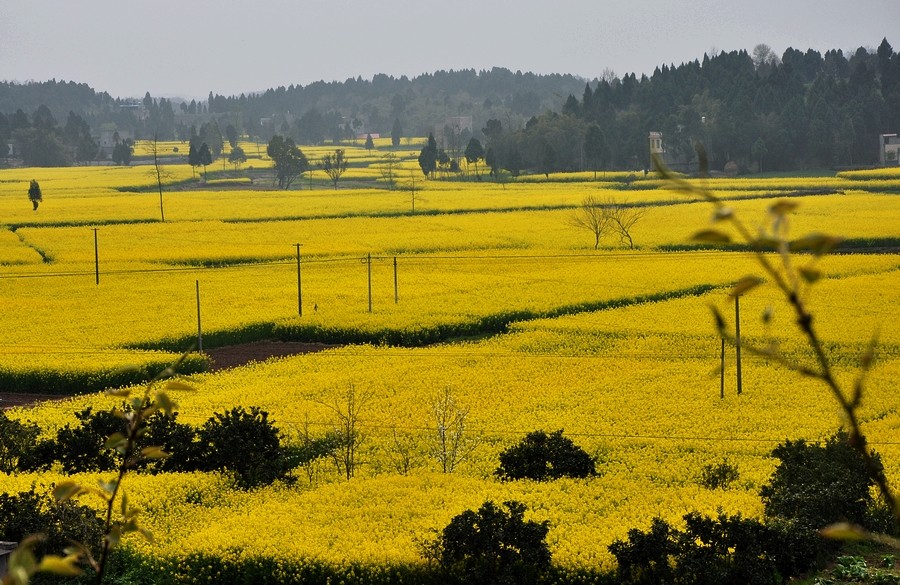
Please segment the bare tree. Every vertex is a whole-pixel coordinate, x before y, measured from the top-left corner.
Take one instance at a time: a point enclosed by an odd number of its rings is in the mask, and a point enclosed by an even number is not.
[[[594,235],[594,250],[598,249],[601,238],[610,228],[611,224],[611,220],[604,206],[603,202],[593,195],[588,195],[574,211],[569,220],[571,226],[589,231]]]
[[[393,448],[391,453],[393,465],[399,474],[406,475],[418,462],[418,456],[415,447],[415,438],[412,433],[393,429]]]
[[[367,396],[358,394],[352,383],[341,401],[337,400],[332,404],[326,404],[334,413],[336,417],[333,427],[333,435],[337,445],[331,453],[337,470],[349,480],[353,477],[357,464],[358,450],[364,439],[358,428],[359,418],[366,401]]]
[[[625,204],[611,199],[603,208],[608,215],[611,229],[620,236],[620,240],[623,244],[627,242],[629,248],[634,249],[634,243],[631,234],[631,229],[645,214],[645,209],[633,206],[629,206]]]
[[[382,158],[383,161],[380,167],[381,177],[387,182],[389,190],[393,190],[395,188],[394,169],[397,163],[397,156],[393,153],[389,153]]]
[[[601,238],[607,233],[612,232],[617,234],[623,244],[627,243],[631,249],[635,248],[631,233],[632,227],[646,214],[644,209],[622,203],[612,198],[601,200],[590,194],[584,199],[579,207],[575,209],[569,220],[571,226],[590,231],[594,236],[594,250],[598,249]]]
[[[445,387],[433,400],[431,405],[435,432],[433,436],[433,447],[431,453],[439,462],[444,473],[452,473],[457,465],[466,459],[477,445],[478,441],[468,436],[467,421],[469,409],[461,407],[456,401],[450,387]]]

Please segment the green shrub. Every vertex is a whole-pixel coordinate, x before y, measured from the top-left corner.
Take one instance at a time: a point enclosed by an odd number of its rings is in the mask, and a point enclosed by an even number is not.
[[[280,432],[268,418],[268,413],[255,406],[248,412],[241,406],[221,414],[217,413],[202,426],[198,434],[200,442],[205,448],[205,469],[209,471],[222,471],[232,475],[236,486],[242,489],[247,489],[271,483],[286,476],[290,469],[287,453],[281,444]]]
[[[809,444],[802,440],[786,442],[777,446],[771,454],[780,461],[771,479],[760,491],[767,516],[793,519],[807,524],[815,528],[821,528],[837,521],[845,521],[862,525],[871,525],[871,511],[874,503],[870,488],[875,485],[862,456],[848,441],[848,435],[842,430],[826,441],[825,445]],[[878,467],[878,474],[883,473],[879,456],[873,450],[872,457]]]
[[[548,434],[543,431],[535,431],[530,433],[519,443],[501,452],[499,456],[500,464],[495,474],[501,478],[509,480],[530,479],[538,481],[551,480],[566,477],[585,478],[596,474],[594,459],[569,439],[562,436],[563,430]]]
[[[489,501],[483,504],[478,511],[467,510],[453,518],[444,529],[436,543],[440,565],[450,580],[461,583],[526,585],[537,582],[550,569],[551,554],[545,539],[548,531],[548,522],[524,521],[525,505],[514,501],[504,503],[505,510]]]
[[[707,517],[695,512],[684,515],[685,529],[681,531],[675,529],[662,519],[656,518],[647,532],[629,530],[627,541],[617,540],[607,548],[617,559],[617,577],[621,583],[629,585],[648,585],[660,583],[677,583],[687,585],[717,585],[721,583],[739,583],[749,585],[778,585],[793,575],[798,575],[812,567],[819,560],[821,540],[816,532],[801,525],[786,523],[767,525],[756,520],[722,514],[715,518]]]
[[[49,553],[58,554],[74,540],[95,550],[100,544],[103,533],[103,522],[91,508],[77,504],[71,501],[58,502],[50,496],[38,494],[33,486],[29,491],[11,495],[0,492],[0,540],[15,542],[19,542],[27,536],[38,533],[44,535],[45,539],[39,546],[36,552],[40,554]]]
[[[24,423],[8,418],[4,411],[0,410],[0,472],[10,474],[17,470],[20,460],[28,454],[35,444],[40,433],[39,427],[32,423]]]

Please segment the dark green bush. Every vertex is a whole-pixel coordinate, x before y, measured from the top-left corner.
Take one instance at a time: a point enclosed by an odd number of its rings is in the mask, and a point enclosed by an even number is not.
[[[204,469],[208,471],[221,471],[232,474],[236,486],[242,489],[247,489],[268,484],[285,477],[290,470],[290,465],[286,450],[282,447],[280,432],[268,418],[268,413],[257,407],[251,407],[249,412],[242,407],[236,407],[224,413],[217,413],[200,428],[198,435],[200,442],[205,447]]]
[[[596,474],[594,460],[584,450],[562,435],[563,430],[548,434],[543,431],[535,431],[530,433],[519,443],[501,452],[499,456],[500,464],[495,474],[501,478],[509,480],[530,479],[538,481],[551,480],[566,477],[585,478]]]
[[[65,473],[74,473],[96,471],[108,471],[116,468],[118,464],[116,451],[103,447],[112,433],[125,432],[125,421],[110,411],[101,411],[93,412],[91,406],[75,414],[81,424],[77,426],[67,425],[58,431],[56,439],[55,454]]]
[[[32,423],[24,423],[8,418],[4,411],[0,410],[0,472],[11,474],[17,470],[20,460],[27,457],[29,452],[35,444],[40,433],[39,427]]]
[[[103,522],[92,509],[86,506],[79,505],[72,501],[58,502],[51,496],[38,494],[33,486],[29,491],[11,495],[0,492],[0,540],[18,542],[31,534],[42,534],[46,538],[35,551],[40,555],[48,553],[59,554],[75,540],[94,550],[99,546],[103,535]]]
[[[478,511],[468,510],[454,517],[441,533],[437,545],[440,566],[452,582],[479,584],[496,584],[525,585],[538,582],[550,569],[551,555],[545,539],[548,531],[548,522],[524,521],[525,506],[518,502],[504,502],[504,509],[489,501],[483,504]]]
[[[722,514],[713,519],[695,512],[684,516],[686,526],[683,531],[676,530],[663,520],[656,518],[647,532],[629,530],[627,541],[617,540],[607,548],[617,559],[617,576],[622,584],[648,585],[660,583],[677,583],[687,585],[717,585],[723,583],[739,583],[749,585],[777,585],[815,565],[821,553],[821,540],[816,532],[801,525],[789,523],[766,525],[756,520]]]
[[[152,473],[171,472],[184,472],[195,471],[203,467],[204,450],[203,445],[199,442],[196,429],[190,425],[177,422],[177,412],[167,415],[158,411],[146,418],[146,429],[138,442],[139,447],[156,446],[162,447],[169,456],[162,459],[145,460],[142,466]]]
[[[786,442],[777,446],[771,454],[780,461],[768,484],[762,487],[760,494],[764,503],[767,516],[794,519],[818,529],[838,521],[845,521],[862,525],[869,525],[873,500],[871,489],[874,484],[862,456],[848,441],[848,435],[842,430],[826,441],[825,445],[809,444],[802,440]],[[873,457],[878,467],[878,472],[883,473],[880,458],[873,450]]]

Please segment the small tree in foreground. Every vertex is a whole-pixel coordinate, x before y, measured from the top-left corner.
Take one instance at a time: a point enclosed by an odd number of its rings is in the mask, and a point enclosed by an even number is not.
[[[437,541],[430,548],[441,566],[453,580],[462,583],[510,585],[527,585],[538,583],[540,579],[550,568],[551,554],[546,541],[548,523],[523,519],[526,509],[524,504],[513,501],[505,502],[502,508],[488,500],[476,511],[468,510],[454,517],[444,529]]]
[[[29,200],[33,203],[33,210],[36,211],[39,205],[42,201],[42,192],[38,182],[32,178],[29,188],[28,193]]]
[[[585,478],[596,474],[595,463],[592,457],[566,437],[561,436],[563,431],[559,430],[548,435],[543,431],[535,431],[530,433],[519,443],[500,453],[500,464],[495,474],[502,479],[512,480],[529,479],[540,481],[552,480],[564,477]]]

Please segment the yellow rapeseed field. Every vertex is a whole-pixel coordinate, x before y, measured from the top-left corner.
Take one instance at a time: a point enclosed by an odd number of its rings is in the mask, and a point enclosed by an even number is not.
[[[737,278],[760,271],[750,251],[691,247],[690,234],[709,226],[710,208],[668,188],[652,175],[626,189],[627,173],[522,178],[508,182],[426,180],[416,168],[414,147],[403,153],[395,191],[384,188],[385,138],[371,151],[345,144],[352,165],[335,191],[319,169],[297,190],[260,189],[265,174],[254,174],[254,188],[199,186],[187,164],[174,165],[164,194],[166,221],[160,222],[159,197],[147,166],[0,170],[0,326],[4,331],[0,375],[59,380],[172,361],[197,335],[197,287],[205,342],[265,337],[370,341],[191,377],[195,392],[178,392],[179,421],[196,425],[236,405],[266,409],[289,443],[326,434],[350,391],[360,400],[359,427],[363,437],[355,477],[346,481],[327,458],[293,472],[298,481],[240,493],[222,476],[198,473],[129,476],[127,491],[157,543],[129,540],[128,545],[159,559],[204,553],[227,558],[315,559],[339,566],[421,562],[418,547],[457,514],[489,500],[522,500],[530,518],[547,521],[554,562],[569,569],[612,567],[606,545],[660,516],[676,523],[688,511],[762,514],[758,492],[775,467],[769,451],[784,439],[823,440],[842,424],[835,401],[821,385],[747,352],[742,359],[743,393],[737,396],[734,349],[725,351],[724,398],[720,398],[720,347],[708,305],[718,306],[730,322],[736,310],[726,291]],[[841,382],[852,383],[860,353],[877,333],[880,349],[860,413],[871,444],[883,455],[890,481],[900,484],[900,419],[894,383],[900,373],[900,256],[895,253],[900,215],[895,178],[840,177],[712,179],[705,182],[756,231],[768,229],[767,209],[778,196],[803,195],[789,218],[793,235],[816,231],[839,234],[876,253],[831,255],[816,262],[824,277],[805,292]],[[499,452],[537,429],[563,431],[598,460],[599,477],[583,480],[501,482],[494,477]],[[741,299],[741,334],[752,344],[777,343],[790,358],[806,362],[810,356],[778,294],[766,284]],[[637,206],[644,213],[633,229],[634,251],[608,233],[594,251],[592,234],[571,224],[574,212],[588,195]],[[468,456],[450,473],[442,473],[436,457],[435,399],[447,390],[467,413],[465,436]],[[76,410],[116,406],[117,399],[94,393],[9,412],[11,417],[37,422],[47,436],[75,420]],[[726,460],[738,467],[740,479],[728,489],[708,490],[697,484],[701,467]],[[47,487],[64,479],[58,471],[0,476],[0,492]],[[34,213],[25,194],[31,178],[40,180],[45,200]],[[301,246],[303,316],[298,315],[297,243]],[[422,347],[393,347],[393,340],[446,342]],[[316,160],[336,147],[302,148]],[[267,166],[257,151],[244,166]],[[82,473],[77,480],[93,485],[99,475]]]

